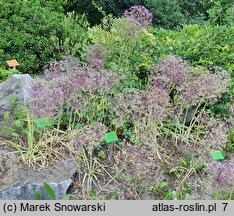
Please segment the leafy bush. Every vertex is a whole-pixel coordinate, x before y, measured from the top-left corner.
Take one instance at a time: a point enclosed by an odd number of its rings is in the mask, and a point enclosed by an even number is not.
[[[159,26],[165,28],[171,28],[177,26],[185,21],[185,18],[182,11],[181,6],[178,0],[161,0],[151,1],[153,0],[146,2],[147,7],[150,8],[150,9],[154,16],[154,25]]]
[[[0,68],[0,82],[1,82],[7,79],[8,76],[10,75],[19,73],[19,71],[17,70],[9,70]]]
[[[75,11],[78,13],[87,13],[89,22],[93,25],[98,24],[100,24],[103,17],[103,15],[98,9],[96,6],[97,5],[103,9],[106,13],[107,14],[111,14],[117,17],[122,16],[124,10],[125,10],[131,6],[136,5],[143,5],[144,1],[145,0],[126,0],[122,1],[108,0],[96,0],[95,3],[97,4],[90,4],[90,0],[85,0],[81,1],[69,1],[66,7],[67,12],[68,11]]]
[[[226,0],[219,0],[215,1],[210,1],[210,6],[208,10],[206,11],[208,12],[211,23],[216,24],[222,25],[223,24],[231,23],[233,20],[234,16],[233,12],[233,8],[234,6],[232,1]]]
[[[137,7],[136,10],[131,11],[127,10],[123,18],[115,18],[114,20],[112,16],[107,16],[102,20],[102,24],[94,27],[89,30],[89,36],[91,41],[97,46],[102,47],[105,51],[105,56],[104,67],[111,70],[116,70],[122,72],[124,78],[120,78],[123,82],[122,88],[129,87],[140,88],[147,83],[148,70],[154,61],[151,57],[149,57],[152,53],[152,43],[154,42],[148,35],[147,30],[151,24],[152,15],[150,14],[148,10],[141,6],[139,11]]]
[[[51,11],[55,11],[64,12],[66,5],[67,7],[68,1],[69,0],[38,0],[40,1],[40,5],[43,7],[49,8]]]
[[[180,56],[184,59],[188,60],[194,67],[199,65],[209,69],[219,66],[227,70],[232,74],[234,69],[233,51],[234,43],[232,38],[234,31],[234,26],[206,27],[201,26],[197,25],[185,25],[183,29],[179,31],[153,29],[149,32],[152,32],[155,38],[155,42],[152,46],[157,56],[162,56],[166,54],[171,54]]]
[[[1,67],[5,67],[5,61],[14,58],[18,60],[19,64],[19,70],[26,73],[33,72],[37,72],[52,59],[56,59],[66,54],[81,56],[81,53],[86,49],[85,45],[87,41],[85,36],[86,34],[85,28],[89,25],[88,24],[84,16],[81,17],[73,14],[69,14],[65,16],[62,12],[52,11],[53,7],[46,7],[41,6],[41,2],[39,0],[33,1],[22,1],[24,0],[15,1],[11,0],[6,2],[1,0],[0,3],[1,10],[0,15],[0,27],[2,31],[0,43],[0,63]]]
[[[125,68],[129,68],[132,54],[137,46],[139,39],[143,34],[137,26],[125,19],[117,18],[119,19],[110,19],[104,18],[102,26],[96,26],[89,30],[89,36],[94,44],[97,44],[105,48],[107,53],[106,67],[112,69],[118,69],[122,70]],[[110,24],[107,23],[110,21]]]
[[[215,24],[222,24],[229,23],[233,19],[232,10],[233,2],[226,0],[217,0],[213,1],[207,0],[196,0],[192,1],[188,0],[128,0],[121,1],[109,0],[96,0],[94,4],[90,4],[90,0],[85,0],[83,1],[71,1],[67,3],[66,8],[67,11],[72,11],[74,10],[79,13],[87,13],[89,21],[93,25],[101,23],[101,19],[103,18],[103,14],[95,7],[95,4],[102,8],[107,14],[111,14],[117,17],[121,17],[126,9],[132,6],[137,5],[141,5],[149,9],[152,14],[153,14],[154,18],[153,24],[156,26],[166,28],[175,28],[180,26],[185,23],[189,24],[196,23],[200,23],[206,21],[211,21]]]

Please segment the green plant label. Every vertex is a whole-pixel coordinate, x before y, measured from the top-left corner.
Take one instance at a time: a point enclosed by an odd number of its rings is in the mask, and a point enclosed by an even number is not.
[[[118,141],[118,138],[116,132],[108,132],[107,134],[106,132],[105,139],[106,143],[115,142],[113,141]]]
[[[40,128],[47,127],[52,125],[52,120],[48,119],[44,119],[44,120],[38,118],[36,119],[35,120],[36,127]]]
[[[224,157],[221,151],[215,151],[211,152],[211,154],[214,160],[223,160],[224,158]]]

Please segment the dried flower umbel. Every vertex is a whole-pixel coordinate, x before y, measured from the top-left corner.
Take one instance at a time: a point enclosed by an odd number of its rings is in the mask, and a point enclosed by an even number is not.
[[[37,80],[32,87],[30,97],[29,103],[33,113],[34,114],[39,117],[43,118],[48,117],[54,117],[55,115],[63,104],[64,96],[64,95],[60,88],[53,89],[49,88],[49,87],[48,83]]]
[[[188,65],[186,61],[182,60],[181,58],[177,58],[174,56],[166,56],[158,65],[158,66],[150,72],[152,72],[155,83],[155,85],[163,85],[166,87],[173,85],[180,85],[184,83],[189,75],[191,74],[192,70]]]
[[[210,73],[206,73],[202,71],[194,75],[191,75],[183,84],[180,89],[180,97],[183,102],[192,105],[194,105],[201,101],[206,103],[209,104],[214,104],[221,96],[227,89],[229,81],[229,79],[225,77],[223,77],[223,74],[215,73],[216,74]]]
[[[228,187],[230,186],[234,186],[234,165],[233,160],[227,161],[229,160],[226,160],[221,162],[217,161],[213,162],[209,164],[208,163],[208,168],[212,175],[214,182],[220,186],[224,186]]]
[[[84,148],[90,156],[93,154],[94,147],[100,145],[100,143],[104,141],[105,134],[108,130],[106,126],[100,123],[93,123],[95,124],[85,126],[84,128],[80,129],[73,130],[72,135],[71,133],[71,138],[70,142],[76,150],[82,148]]]
[[[157,87],[167,89],[170,91],[170,89],[174,89],[174,91],[176,87],[175,98],[177,98],[185,105],[191,106],[195,106],[200,102],[204,102],[207,104],[211,104],[215,103],[226,90],[229,84],[230,78],[227,71],[219,69],[216,69],[214,73],[201,71],[194,73],[192,68],[188,64],[188,63],[180,58],[176,58],[175,56],[166,56],[159,64],[158,66],[151,71],[153,78],[153,84]]]
[[[201,124],[206,125],[206,131],[204,128],[203,132],[204,134],[199,144],[205,148],[209,146],[214,150],[221,150],[225,148],[228,141],[228,136],[227,132],[228,130],[228,126],[223,122],[213,118],[209,117],[206,119],[205,120],[203,115],[201,118]]]
[[[152,119],[157,120],[163,119],[166,115],[165,111],[166,109],[169,105],[169,97],[168,92],[164,89],[153,86],[146,91],[142,91],[126,92],[118,95],[116,99],[117,101],[115,105],[117,107],[117,111],[116,116],[120,116],[119,117],[127,115],[131,115],[131,119],[139,120],[143,118],[145,116],[150,116]]]
[[[146,28],[152,25],[153,16],[151,12],[143,6],[137,5],[131,7],[124,12],[124,17],[125,17],[131,22],[135,24],[140,25]]]

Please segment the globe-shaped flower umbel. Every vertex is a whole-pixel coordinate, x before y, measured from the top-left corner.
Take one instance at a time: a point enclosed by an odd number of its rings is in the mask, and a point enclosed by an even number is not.
[[[137,5],[130,7],[129,9],[125,10],[124,15],[127,19],[135,24],[141,25],[142,26],[146,28],[151,26],[152,24],[153,16],[151,12],[143,6]]]

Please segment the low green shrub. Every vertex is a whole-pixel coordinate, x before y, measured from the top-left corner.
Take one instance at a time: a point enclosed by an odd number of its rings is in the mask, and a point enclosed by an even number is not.
[[[1,68],[0,69],[0,82],[1,82],[7,79],[8,76],[13,74],[17,74],[20,72],[17,70],[9,70]]]
[[[48,3],[42,6],[40,0],[32,1],[33,0],[26,1],[22,0],[16,1],[10,0],[6,2],[2,0],[0,0],[0,6],[1,10],[0,15],[0,27],[1,31],[0,50],[0,66],[4,68],[6,65],[5,61],[14,58],[19,62],[18,69],[22,72],[27,73],[38,72],[51,60],[59,59],[64,55],[74,55],[80,58],[86,47],[87,38],[86,35],[86,28],[89,26],[85,16],[81,16],[70,13],[66,15],[64,13],[57,11],[52,7],[47,7]]]
[[[198,25],[185,25],[183,29],[179,31],[166,30],[162,29],[151,29],[150,33],[154,35],[155,39],[155,43],[151,45],[154,50],[154,54],[158,56],[162,56],[166,54],[170,54],[177,55],[187,60],[194,66],[202,66],[206,68],[211,69],[218,66],[222,67],[227,70],[232,74],[234,69],[234,43],[232,39],[234,34],[234,25],[228,26],[220,26],[212,27],[210,26],[206,27]]]

